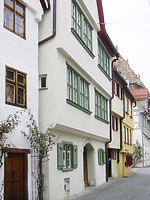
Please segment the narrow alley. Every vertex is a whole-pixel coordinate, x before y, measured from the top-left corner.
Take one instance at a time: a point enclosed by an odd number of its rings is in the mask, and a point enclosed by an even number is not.
[[[87,188],[85,192],[79,194],[66,199],[67,200],[150,200],[150,167],[146,168],[134,168],[132,174],[127,178],[120,178],[110,179],[108,183],[105,183],[97,187],[93,188]]]

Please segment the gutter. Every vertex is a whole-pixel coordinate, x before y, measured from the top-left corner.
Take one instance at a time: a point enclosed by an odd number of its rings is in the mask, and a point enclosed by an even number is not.
[[[42,40],[38,43],[40,45],[50,40],[55,37],[56,33],[56,0],[53,0],[53,31],[51,35],[46,38]]]
[[[107,164],[108,156],[108,149],[107,145],[112,141],[112,125],[111,121],[112,123],[111,116],[111,102],[114,97],[114,86],[113,88],[114,82],[114,72],[113,63],[117,61],[118,60],[118,56],[117,58],[113,60],[111,64],[112,72],[112,96],[109,101],[109,110],[110,124],[110,137],[109,141],[105,144],[105,148],[106,162],[106,182],[108,182],[108,162]]]

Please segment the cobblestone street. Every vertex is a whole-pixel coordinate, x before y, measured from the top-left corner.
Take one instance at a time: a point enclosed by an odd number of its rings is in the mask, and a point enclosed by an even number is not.
[[[132,174],[127,178],[118,178],[110,179],[108,183],[105,183],[97,187],[91,188],[86,188],[86,191],[82,193],[78,194],[66,199],[67,200],[150,200],[150,167],[146,168],[134,168]]]

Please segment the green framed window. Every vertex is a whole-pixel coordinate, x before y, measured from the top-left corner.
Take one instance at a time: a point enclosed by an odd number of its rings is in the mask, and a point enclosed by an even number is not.
[[[110,77],[110,56],[106,49],[104,47],[99,39],[98,40],[98,66],[103,72],[106,76]]]
[[[98,164],[100,165],[104,165],[106,162],[105,151],[104,150],[100,148],[99,150],[98,148]]]
[[[93,29],[87,18],[84,14],[75,0],[72,0],[72,29],[71,29],[73,34],[76,36],[79,41],[85,48],[92,57],[94,57],[94,55],[92,53],[92,31]]]
[[[100,93],[96,90],[95,91],[95,114],[96,118],[102,119],[103,120],[107,122],[108,122],[108,100]]]
[[[65,171],[69,171],[74,169],[78,167],[78,146],[68,142],[61,142],[63,143],[58,143],[57,146],[57,166],[59,170]]]
[[[89,110],[89,83],[80,75],[67,63],[67,99],[71,101],[72,101],[72,103],[76,104],[82,108]]]

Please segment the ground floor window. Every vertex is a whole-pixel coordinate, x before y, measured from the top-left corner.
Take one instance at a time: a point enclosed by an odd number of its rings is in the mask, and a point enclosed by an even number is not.
[[[78,164],[78,147],[77,145],[73,145],[73,143],[67,142],[61,142],[63,143],[58,143],[57,148],[57,159],[58,169],[64,171],[72,170],[76,168],[77,168]]]

